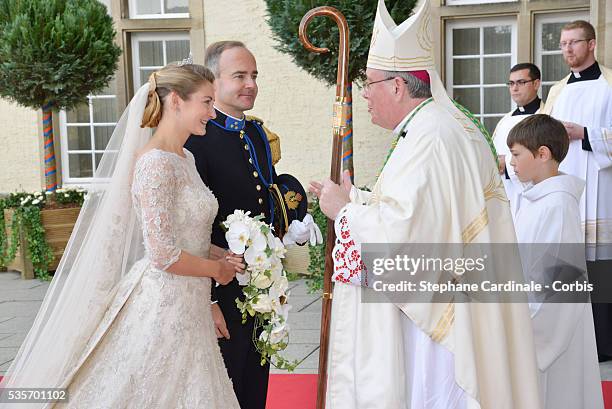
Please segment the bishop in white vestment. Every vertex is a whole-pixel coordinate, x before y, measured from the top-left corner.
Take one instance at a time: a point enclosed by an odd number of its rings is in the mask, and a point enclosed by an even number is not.
[[[385,6],[384,1],[380,0],[368,60],[367,81],[364,93],[374,123],[395,131],[397,141],[371,193],[355,189],[346,176],[342,187],[328,181],[311,183],[311,190],[319,196],[322,210],[335,221],[337,239],[334,251],[334,286],[330,334],[326,407],[336,409],[540,409],[532,331],[527,304],[469,303],[364,303],[361,298],[373,289],[361,287],[365,265],[361,257],[361,244],[368,243],[468,243],[514,242],[515,236],[509,207],[492,150],[492,141],[487,141],[474,120],[468,116],[449,99],[434,67],[430,6],[428,0],[420,3],[415,14],[399,26],[394,23]]]

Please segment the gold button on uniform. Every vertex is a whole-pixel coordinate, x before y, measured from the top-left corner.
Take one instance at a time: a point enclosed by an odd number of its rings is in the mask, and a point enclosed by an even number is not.
[[[249,147],[246,143],[244,146],[245,151],[246,150],[250,149],[249,148]]]
[[[258,199],[259,204],[263,204],[263,199],[261,198]]]
[[[261,185],[257,185],[256,188],[259,192],[261,189]]]
[[[250,164],[253,164],[253,162],[252,158],[249,158],[248,160]]]
[[[258,176],[258,172],[257,171],[253,171],[253,176],[257,178]]]

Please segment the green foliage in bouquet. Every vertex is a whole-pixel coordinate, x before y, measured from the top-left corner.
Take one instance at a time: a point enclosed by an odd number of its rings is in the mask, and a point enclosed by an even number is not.
[[[333,6],[343,13],[347,20],[350,32],[350,57],[348,71],[348,80],[361,82],[365,81],[365,70],[374,20],[377,8],[378,0],[265,0],[267,6],[268,16],[267,20],[277,44],[276,49],[291,56],[295,64],[310,74],[330,85],[336,85],[338,53],[338,29],[336,24],[332,19],[319,17],[314,19],[309,25],[308,36],[314,46],[330,48],[331,52],[326,54],[317,54],[307,51],[299,41],[298,30],[301,19],[310,9],[320,6]],[[387,8],[395,21],[400,22],[408,18],[418,0],[386,0]]]
[[[300,361],[285,359],[280,353],[288,346],[289,336],[288,313],[291,307],[288,302],[289,298],[289,283],[281,261],[287,251],[281,240],[273,235],[271,227],[264,222],[262,216],[251,217],[248,212],[237,210],[222,223],[227,230],[225,235],[230,250],[236,254],[242,254],[247,267],[244,275],[236,276],[242,286],[243,297],[234,300],[242,316],[243,325],[249,317],[254,318],[253,341],[261,357],[261,364],[268,362],[277,368],[292,371],[299,365]]]

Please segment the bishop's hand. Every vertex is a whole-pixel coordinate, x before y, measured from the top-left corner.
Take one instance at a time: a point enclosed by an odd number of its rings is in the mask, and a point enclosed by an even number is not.
[[[335,219],[339,212],[346,204],[350,202],[350,192],[352,188],[352,184],[349,171],[345,171],[343,174],[343,179],[341,185],[336,184],[328,178],[321,182],[310,182],[309,191],[316,195],[319,199],[319,204],[322,211],[328,218],[335,220]]]

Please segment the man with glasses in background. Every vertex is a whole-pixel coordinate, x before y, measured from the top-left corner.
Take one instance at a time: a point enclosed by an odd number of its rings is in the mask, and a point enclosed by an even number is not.
[[[513,167],[509,166],[511,158],[510,152],[506,142],[510,130],[517,124],[524,119],[538,112],[542,107],[542,101],[537,94],[541,84],[541,76],[540,69],[535,65],[531,63],[519,63],[511,68],[507,85],[512,99],[517,106],[516,109],[506,114],[497,125],[493,137],[497,153],[500,173],[504,182],[506,193],[510,202],[513,217],[515,216],[518,194],[523,190],[523,185],[514,173]]]
[[[569,135],[570,143],[568,154],[560,165],[559,170],[586,180],[586,188],[580,202],[585,235],[587,266],[590,281],[595,286],[592,295],[594,319],[599,360],[604,361],[612,359],[612,310],[607,302],[612,292],[612,76],[612,70],[601,65],[595,59],[596,38],[593,26],[585,21],[579,20],[567,24],[562,28],[559,45],[565,61],[571,70],[570,74],[554,85],[549,93],[543,113],[548,114],[563,122]]]

